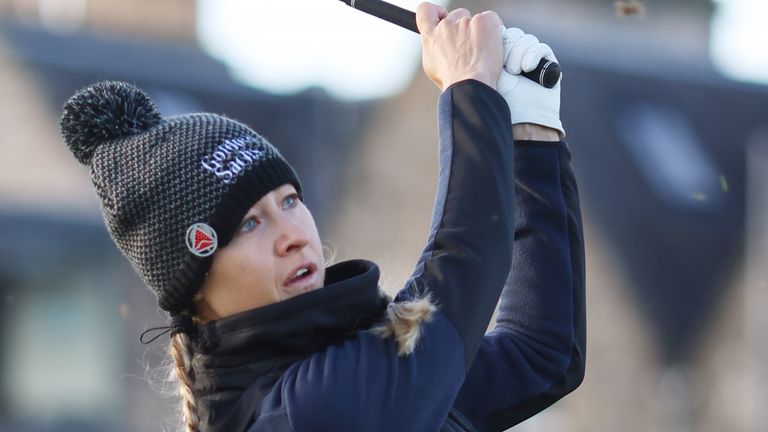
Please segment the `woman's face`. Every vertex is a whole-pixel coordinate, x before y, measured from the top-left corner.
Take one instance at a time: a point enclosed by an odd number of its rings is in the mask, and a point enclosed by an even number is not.
[[[203,321],[218,319],[240,312],[281,301],[324,286],[324,262],[320,240],[312,215],[300,200],[293,185],[286,184],[270,192],[253,205],[244,217],[229,244],[215,252],[209,272],[194,301],[198,314]]]

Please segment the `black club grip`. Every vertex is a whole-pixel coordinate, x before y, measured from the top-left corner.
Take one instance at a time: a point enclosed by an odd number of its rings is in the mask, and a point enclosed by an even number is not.
[[[561,70],[559,64],[553,61],[542,59],[536,68],[529,72],[522,72],[521,75],[533,81],[538,83],[546,88],[552,88],[557,84],[561,76]]]
[[[356,9],[397,25],[414,32],[419,33],[416,23],[416,16],[414,12],[408,10],[392,4],[379,0],[340,0],[348,5]]]
[[[419,33],[416,23],[416,16],[414,12],[380,0],[340,0],[343,2],[356,9],[369,14],[417,33]],[[544,59],[542,59],[536,69],[529,72],[523,72],[522,75],[531,80],[547,88],[552,88],[557,84],[561,76],[561,70],[558,63]]]

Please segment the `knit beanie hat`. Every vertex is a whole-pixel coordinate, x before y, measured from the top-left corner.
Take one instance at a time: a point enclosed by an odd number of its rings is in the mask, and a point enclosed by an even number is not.
[[[201,285],[216,249],[227,245],[248,209],[270,191],[284,184],[292,184],[301,195],[301,186],[294,170],[268,141],[243,124],[220,115],[200,113],[163,118],[149,98],[139,89],[127,83],[104,81],[78,91],[64,106],[61,121],[62,136],[77,160],[90,168],[91,179],[102,206],[103,214],[111,237],[158,299],[161,308],[174,314],[184,311]]]

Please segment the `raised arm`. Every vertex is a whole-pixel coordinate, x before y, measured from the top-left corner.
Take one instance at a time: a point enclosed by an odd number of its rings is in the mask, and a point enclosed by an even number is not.
[[[510,186],[512,179],[512,153],[511,128],[507,120],[508,110],[498,109],[503,98],[494,90],[501,68],[502,55],[500,21],[496,14],[488,12],[471,17],[466,9],[458,9],[443,17],[438,8],[422,3],[417,15],[422,37],[424,68],[426,73],[439,87],[446,88],[439,100],[440,167],[437,194],[428,242],[405,289],[398,294],[397,301],[428,293],[460,334],[465,355],[465,368],[469,368],[500,293],[500,286],[509,270],[512,251],[513,190]]]
[[[457,400],[456,408],[479,429],[485,431],[503,431],[539,412],[577,387],[583,379],[585,359],[585,287],[583,238],[577,185],[570,163],[570,153],[565,143],[557,140],[564,132],[559,120],[559,85],[550,90],[510,76],[503,76],[499,86],[511,109],[515,143],[515,184],[516,200],[514,253],[511,270],[502,293],[496,326],[484,339]],[[529,35],[524,38],[519,30],[511,29],[504,33],[520,38],[522,49],[555,58],[550,49]],[[507,62],[508,70],[511,62],[520,61],[521,55],[512,53]],[[527,59],[530,64],[539,63],[536,55]]]
[[[500,31],[497,16],[485,13],[477,24],[466,21],[463,10],[449,16],[433,5],[419,7],[420,24],[425,38],[425,70],[443,90],[438,101],[439,151],[440,166],[438,186],[429,238],[412,276],[394,300],[401,301],[428,294],[438,307],[431,320],[422,324],[420,338],[412,354],[401,356],[392,338],[384,340],[369,332],[358,333],[353,338],[298,363],[287,370],[271,400],[278,406],[286,406],[295,430],[431,431],[440,429],[452,407],[487,327],[511,265],[515,200],[513,177],[514,150],[509,108],[500,94],[473,72],[477,62],[469,62],[464,74],[446,75],[441,62],[429,63],[442,55],[446,63],[478,57],[476,52],[461,54],[460,59],[451,59],[448,52],[435,53],[435,49],[451,51],[445,35],[464,27],[464,37],[468,37],[467,28],[472,28],[474,37],[487,33],[495,42],[492,64],[500,69]],[[473,44],[485,50],[488,41],[451,41],[464,48]]]

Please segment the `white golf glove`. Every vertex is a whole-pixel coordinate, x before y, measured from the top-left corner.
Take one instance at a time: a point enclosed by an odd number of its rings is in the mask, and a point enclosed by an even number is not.
[[[558,62],[552,50],[547,44],[541,43],[535,36],[528,34],[517,28],[509,28],[503,31],[504,51],[504,69],[501,73],[497,85],[497,91],[504,97],[511,111],[511,124],[526,123],[532,123],[558,130],[562,139],[565,134],[559,115],[560,105],[560,81],[550,90],[520,75],[523,71],[528,72],[536,68],[542,58]]]

